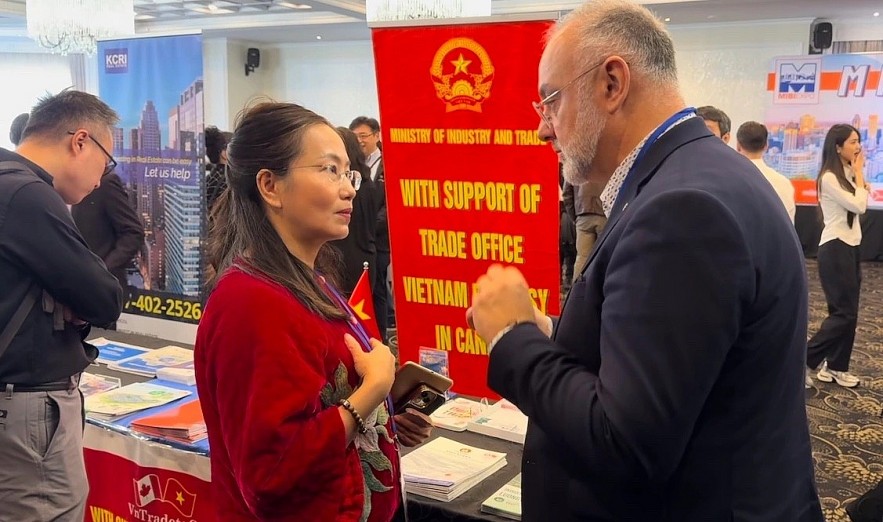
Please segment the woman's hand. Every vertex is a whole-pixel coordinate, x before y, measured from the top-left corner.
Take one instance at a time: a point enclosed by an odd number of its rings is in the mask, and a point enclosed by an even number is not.
[[[365,352],[356,340],[349,334],[344,335],[345,342],[353,357],[355,370],[362,380],[361,388],[365,389],[371,393],[372,402],[380,403],[388,395],[393,383],[395,375],[395,358],[387,346],[375,339],[371,339],[372,352]]]
[[[398,438],[402,445],[408,447],[413,447],[423,442],[430,436],[433,425],[432,420],[427,416],[411,408],[407,408],[405,413],[394,416]]]

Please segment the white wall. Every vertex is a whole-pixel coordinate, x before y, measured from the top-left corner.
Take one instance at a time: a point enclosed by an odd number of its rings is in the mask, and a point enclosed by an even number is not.
[[[279,101],[286,101],[300,104],[326,117],[335,125],[348,126],[352,119],[361,115],[379,117],[373,50],[371,42],[366,40],[353,42],[321,42],[305,44],[290,44],[278,46],[279,56],[279,69],[276,74],[273,89]]]
[[[674,41],[682,93],[688,105],[695,106],[712,105],[726,112],[732,121],[732,131],[731,146],[735,146],[735,131],[745,120],[763,121],[766,108],[766,78],[774,57],[784,55],[801,55],[807,52],[810,19],[793,21],[758,23],[708,24],[685,26],[671,26],[670,31]]]
[[[248,104],[258,99],[277,99],[278,95],[274,89],[276,76],[281,68],[278,57],[279,53],[275,48],[263,46],[255,43],[215,37],[203,39],[204,64],[205,114],[206,125],[215,125],[222,130],[232,131],[238,114]],[[261,65],[246,77],[244,67],[248,47],[258,47],[261,51]]]

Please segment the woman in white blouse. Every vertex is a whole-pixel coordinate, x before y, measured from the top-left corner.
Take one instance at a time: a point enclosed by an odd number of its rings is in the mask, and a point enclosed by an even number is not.
[[[808,342],[806,387],[812,385],[809,370],[818,368],[817,378],[824,382],[834,382],[847,388],[859,385],[859,379],[848,371],[856,331],[861,276],[859,248],[862,236],[859,216],[866,211],[870,186],[865,181],[863,173],[864,158],[862,154],[859,133],[854,127],[844,124],[833,125],[827,134],[822,153],[822,164],[817,181],[820,208],[824,222],[818,253],[818,267],[820,280],[827,302],[829,314],[813,337]]]

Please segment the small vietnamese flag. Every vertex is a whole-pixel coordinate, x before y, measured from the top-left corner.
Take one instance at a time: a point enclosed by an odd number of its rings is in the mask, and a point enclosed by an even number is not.
[[[383,340],[376,322],[376,316],[373,303],[373,296],[369,276],[368,263],[366,262],[362,273],[350,297],[348,302],[365,329],[369,337],[372,337],[382,341]]]

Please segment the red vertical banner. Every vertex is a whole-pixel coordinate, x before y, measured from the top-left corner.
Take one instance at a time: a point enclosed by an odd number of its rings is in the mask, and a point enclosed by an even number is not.
[[[378,85],[398,339],[401,361],[417,361],[421,346],[449,352],[449,371],[456,393],[479,396],[496,396],[486,387],[487,345],[466,324],[465,313],[471,302],[473,282],[493,263],[515,266],[525,274],[536,306],[545,312],[555,314],[559,307],[558,221],[559,217],[557,159],[549,146],[539,140],[536,129],[539,119],[530,102],[537,99],[537,69],[543,46],[543,36],[552,22],[545,21],[374,29],[373,38]]]

